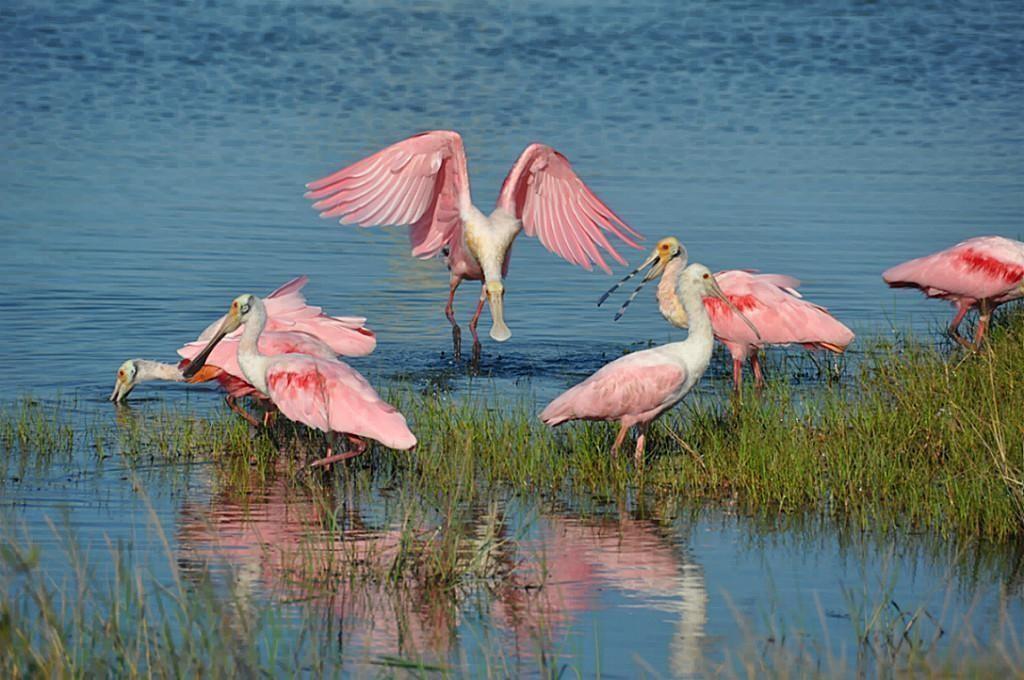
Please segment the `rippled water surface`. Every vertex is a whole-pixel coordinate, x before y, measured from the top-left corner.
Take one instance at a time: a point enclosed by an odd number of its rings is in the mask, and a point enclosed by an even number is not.
[[[528,142],[540,140],[564,152],[595,192],[651,241],[672,233],[711,268],[753,268],[797,276],[808,298],[827,307],[862,336],[908,328],[927,334],[948,318],[944,305],[883,287],[879,273],[894,262],[982,233],[1024,236],[1024,15],[1020,2],[922,3],[551,2],[137,3],[7,1],[0,10],[0,109],[5,117],[0,174],[0,316],[7,350],[0,355],[0,397],[75,395],[81,416],[104,421],[114,369],[127,357],[167,360],[241,292],[267,292],[298,273],[309,274],[308,297],[333,313],[365,315],[380,339],[376,354],[351,362],[375,380],[464,386],[465,370],[449,361],[449,329],[443,315],[447,274],[441,261],[413,261],[402,229],[363,230],[319,220],[302,197],[304,183],[421,129],[456,128],[465,138],[476,203],[489,207],[509,166]],[[692,673],[699,658],[738,634],[736,615],[759,617],[769,590],[810,620],[841,621],[841,585],[885,569],[897,573],[901,597],[942,603],[954,567],[943,547],[849,549],[842,536],[766,529],[739,517],[628,510],[595,519],[514,503],[501,509],[503,531],[522,534],[516,557],[529,567],[554,544],[565,558],[548,565],[560,585],[542,598],[495,597],[486,625],[515,640],[541,620],[584,660],[601,656],[608,672],[629,674],[637,654],[662,673]],[[652,290],[617,324],[593,302],[613,280],[575,269],[522,236],[512,258],[505,312],[515,336],[502,346],[485,339],[482,374],[542,398],[636,343],[679,337],[655,314]],[[279,578],[257,550],[260,532],[271,532],[282,551],[289,551],[289,524],[309,520],[263,488],[251,523],[241,521],[204,465],[155,469],[142,477],[179,556],[205,564],[227,546],[261,591]],[[66,512],[85,533],[150,539],[148,512],[114,463],[101,470],[73,455],[71,461],[4,485],[3,501],[42,538],[46,519]],[[1011,555],[975,572],[951,606],[967,607],[1020,580]],[[213,404],[213,392],[143,386],[133,397]],[[451,647],[430,617],[414,624],[438,651]],[[377,651],[395,646],[394,633],[382,628],[360,644]],[[457,313],[468,321],[477,292],[466,286]],[[388,541],[387,527],[376,526],[365,540]]]

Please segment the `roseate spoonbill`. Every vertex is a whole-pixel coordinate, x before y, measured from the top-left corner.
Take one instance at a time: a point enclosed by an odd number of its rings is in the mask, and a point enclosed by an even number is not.
[[[365,325],[365,319],[360,317],[331,317],[323,314],[321,308],[308,305],[300,290],[309,282],[307,276],[299,276],[271,292],[266,298],[271,317],[270,330],[260,348],[268,354],[299,352],[329,358],[339,354],[361,356],[373,351],[376,342],[375,335]],[[229,407],[254,425],[259,423],[236,403],[237,399],[246,396],[257,396],[255,389],[245,381],[234,355],[237,345],[237,334],[208,364],[204,370],[186,381],[192,383],[216,380],[227,393],[225,400]],[[119,368],[114,389],[110,397],[113,402],[122,402],[138,383],[156,380],[186,382],[181,372],[185,362],[174,365],[139,359],[125,361]],[[208,340],[223,320],[223,316],[201,333],[197,342]],[[177,352],[187,361],[200,351],[187,343]]]
[[[141,359],[127,360],[118,368],[114,389],[109,400],[116,402],[125,400],[134,387],[140,383],[157,380],[194,383],[214,381],[226,392],[225,401],[230,409],[257,427],[261,424],[237,403],[238,399],[250,396],[266,401],[266,397],[257,391],[246,379],[237,361],[238,338],[224,340],[211,354],[205,366],[188,379],[182,373],[194,357],[199,354],[205,343],[189,343],[177,351],[184,359],[176,365]],[[259,342],[261,351],[270,354],[303,353],[334,360],[336,352],[317,338],[301,332],[276,331],[264,333]]]
[[[732,357],[734,387],[737,391],[741,389],[743,363],[749,359],[757,387],[762,387],[764,383],[758,350],[767,345],[799,344],[808,349],[823,349],[840,354],[854,339],[854,333],[822,307],[804,300],[798,291],[799,280],[785,275],[761,274],[739,270],[718,271],[714,277],[735,309],[739,309],[758,329],[761,338],[755,337],[730,308],[713,298],[706,298],[703,303],[710,316],[715,336],[726,345]],[[646,282],[661,276],[657,292],[660,313],[670,323],[681,328],[687,328],[687,316],[678,297],[677,284],[679,272],[685,267],[687,256],[685,247],[673,236],[660,240],[647,260],[601,298],[599,304],[622,283],[647,267],[651,268],[639,286],[616,314],[617,321]]]
[[[269,399],[288,418],[327,433],[331,441],[325,457],[315,462],[311,466],[322,466],[363,453],[367,445],[364,438],[371,438],[391,448],[403,450],[416,446],[416,438],[409,429],[403,415],[391,405],[382,400],[370,384],[356,371],[342,362],[304,354],[281,354],[272,356],[261,353],[257,343],[268,322],[266,307],[261,299],[249,293],[235,298],[223,322],[205,347],[182,372],[188,379],[200,370],[219,342],[244,325],[237,354],[238,363],[246,380]],[[335,432],[345,434],[356,449],[337,454],[332,453]]]
[[[696,263],[688,266],[679,277],[682,304],[689,320],[689,333],[686,340],[628,354],[606,365],[584,381],[566,391],[549,404],[539,416],[547,424],[553,426],[569,420],[617,420],[621,426],[612,449],[612,456],[616,455],[630,427],[636,425],[639,429],[635,453],[636,461],[642,461],[646,434],[650,423],[662,413],[677,404],[698,382],[706,370],[710,361],[714,339],[709,315],[701,301],[703,297],[713,296],[732,306],[707,267]],[[750,323],[751,330],[757,335],[757,329]],[[735,310],[738,316],[745,319],[741,311]]]
[[[462,138],[457,132],[440,130],[421,133],[394,144],[328,176],[307,184],[306,198],[317,200],[313,205],[324,218],[337,217],[342,224],[375,225],[409,225],[413,257],[426,258],[443,254],[451,275],[446,315],[452,326],[454,354],[459,355],[461,332],[453,313],[454,292],[463,280],[482,281],[481,294],[470,327],[474,340],[474,353],[480,349],[476,328],[485,299],[489,302],[492,316],[491,337],[500,343],[512,335],[503,320],[504,284],[512,243],[521,230],[538,238],[549,251],[590,271],[594,263],[610,274],[600,248],[623,265],[627,264],[606,238],[606,231],[632,247],[640,248],[630,237],[641,238],[581,181],[566,158],[551,147],[535,143],[525,148],[504,181],[494,211],[488,216],[472,205],[467,164]]]
[[[980,347],[994,309],[1001,304],[1024,296],[1024,242],[998,236],[982,236],[968,239],[944,250],[899,264],[885,271],[881,276],[891,288],[914,287],[920,289],[926,296],[947,299],[956,306],[957,311],[948,329],[949,335],[963,347],[977,351]],[[973,345],[959,333],[959,326],[969,310],[976,307],[980,312]]]

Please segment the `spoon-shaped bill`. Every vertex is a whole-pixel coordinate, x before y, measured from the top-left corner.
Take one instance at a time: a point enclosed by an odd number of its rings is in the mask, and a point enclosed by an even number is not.
[[[621,285],[634,277],[646,268],[655,263],[658,259],[658,254],[655,252],[640,265],[629,273],[615,284],[602,295],[597,302],[597,306],[601,306],[613,292],[615,292]]]

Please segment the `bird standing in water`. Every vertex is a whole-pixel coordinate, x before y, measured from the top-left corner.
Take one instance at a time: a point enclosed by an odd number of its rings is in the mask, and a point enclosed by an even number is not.
[[[796,289],[801,283],[796,279],[785,275],[761,274],[739,270],[725,270],[714,274],[716,280],[732,305],[728,307],[716,298],[705,298],[704,304],[710,316],[715,336],[726,345],[732,357],[734,390],[739,391],[742,383],[742,364],[749,359],[757,388],[763,387],[764,381],[758,350],[768,345],[800,344],[808,349],[822,349],[841,354],[854,338],[854,333],[822,307],[804,300]],[[677,238],[667,237],[660,241],[647,259],[601,298],[599,305],[620,285],[646,268],[651,267],[641,284],[619,310],[615,318],[619,319],[645,283],[660,276],[657,297],[661,314],[670,324],[685,329],[689,321],[678,296],[676,283],[679,273],[686,266],[687,252]],[[759,335],[755,336],[745,322],[736,315],[734,309],[740,310],[757,328]]]
[[[521,230],[538,238],[549,251],[590,271],[594,263],[610,274],[601,249],[621,264],[627,264],[606,238],[606,232],[633,247],[640,248],[632,238],[643,239],[582,183],[565,157],[550,147],[532,143],[522,153],[504,181],[493,213],[486,215],[472,204],[466,155],[459,133],[441,130],[421,133],[392,145],[333,174],[308,184],[307,198],[317,200],[313,205],[323,218],[338,218],[341,223],[367,227],[377,225],[409,225],[413,257],[428,258],[443,253],[451,275],[446,314],[452,327],[454,354],[461,355],[461,331],[454,317],[453,302],[456,289],[463,280],[482,281],[481,294],[470,327],[474,340],[474,355],[480,351],[476,327],[486,299],[492,314],[491,338],[502,343],[512,335],[503,319],[504,278],[507,274],[512,243]]]
[[[237,353],[238,363],[247,381],[274,404],[283,415],[292,420],[328,433],[329,443],[326,455],[311,466],[322,466],[358,455],[367,448],[366,438],[373,439],[391,448],[402,450],[413,448],[417,443],[402,414],[382,399],[368,382],[354,369],[340,361],[301,354],[266,355],[260,351],[258,342],[269,320],[263,300],[247,293],[234,299],[224,320],[207,345],[182,372],[186,379],[200,371],[218,343],[244,325]],[[355,447],[351,450],[335,453],[336,434],[344,434]]]
[[[1024,242],[997,236],[983,236],[968,239],[947,249],[902,263],[885,271],[882,276],[888,285],[895,288],[908,287],[919,288],[926,296],[949,300],[956,306],[957,311],[948,329],[949,335],[961,346],[974,351],[979,350],[994,309],[1003,303],[1024,297]],[[964,317],[971,308],[979,309],[979,319],[972,344],[960,334],[959,327]]]
[[[706,266],[694,263],[688,266],[678,278],[681,302],[689,320],[689,333],[686,340],[628,354],[604,366],[587,379],[563,393],[549,404],[539,416],[546,424],[554,426],[569,420],[614,420],[619,422],[620,430],[613,444],[612,455],[616,455],[630,428],[635,425],[639,430],[635,452],[636,462],[642,462],[648,428],[653,420],[679,402],[699,381],[709,366],[714,340],[710,318],[701,300],[711,295],[732,306]],[[751,325],[751,330],[756,334],[757,330]]]

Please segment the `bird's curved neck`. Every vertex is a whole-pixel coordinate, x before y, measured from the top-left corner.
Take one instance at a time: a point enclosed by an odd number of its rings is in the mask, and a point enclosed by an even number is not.
[[[253,308],[246,323],[239,341],[238,356],[239,365],[247,380],[263,394],[267,394],[266,373],[269,363],[269,358],[260,353],[258,346],[258,339],[267,325],[267,312],[262,300],[254,298],[253,303]]]
[[[678,293],[678,287],[680,283],[680,274],[686,263],[683,258],[677,257],[668,263],[659,282],[657,290],[657,298],[661,314],[671,324],[681,328],[687,328],[689,323],[687,313],[683,306],[682,301]]]
[[[139,359],[135,361],[136,373],[135,382],[144,382],[160,380],[165,381],[183,382],[184,378],[181,371],[176,364],[168,364],[149,360]]]

